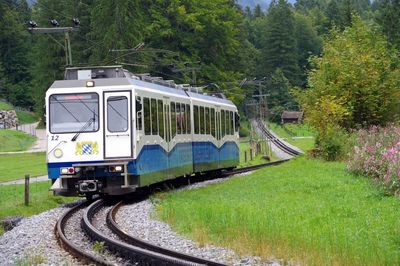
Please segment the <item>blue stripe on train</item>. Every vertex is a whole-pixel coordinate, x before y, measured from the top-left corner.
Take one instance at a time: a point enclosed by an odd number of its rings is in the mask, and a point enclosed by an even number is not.
[[[228,160],[238,160],[239,156],[239,148],[235,142],[226,142],[219,150],[212,142],[191,142],[187,143],[180,143],[175,146],[172,151],[168,153],[160,145],[145,145],[142,149],[137,159],[129,162],[128,167],[129,173],[139,175],[154,172],[162,171],[168,168],[176,168],[183,165],[200,164],[215,162],[219,160],[223,161]],[[69,167],[73,164],[84,163],[104,163],[105,161],[87,161],[85,162],[74,162],[48,163],[48,174],[49,178],[54,179],[58,178],[60,175],[59,171],[60,167]],[[103,176],[108,174],[99,172],[95,175]]]

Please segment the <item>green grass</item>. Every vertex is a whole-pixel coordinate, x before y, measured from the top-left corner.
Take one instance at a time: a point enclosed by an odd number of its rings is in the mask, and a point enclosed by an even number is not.
[[[36,140],[36,137],[30,135],[20,131],[2,129],[1,131],[0,129],[0,152],[8,152],[21,151],[28,150],[33,144]]]
[[[10,104],[6,102],[0,101],[0,110],[7,110],[5,111],[10,110],[14,109],[12,108],[14,107]]]
[[[20,124],[28,124],[33,123],[38,121],[37,115],[32,112],[20,111],[16,111],[18,119]]]
[[[284,138],[288,142],[304,151],[308,151],[314,148],[315,142],[315,138],[292,138],[295,137],[312,137],[316,135],[315,131],[312,130],[308,125],[304,124],[286,124],[285,127],[291,132],[295,135],[290,135],[282,126],[274,123],[269,123],[269,126],[273,132],[277,134],[279,137]]]
[[[263,155],[266,155],[267,151],[262,154],[259,154],[251,159],[250,161],[250,145],[248,140],[242,140],[239,142],[240,156],[240,160],[239,167],[241,167],[259,164],[268,162],[263,157]],[[273,153],[271,155],[271,161],[275,161],[280,159]],[[245,159],[245,153],[246,151],[247,161]]]
[[[45,153],[41,152],[42,153],[30,153],[20,154],[0,155],[0,182],[8,181],[13,180],[20,179],[24,178],[25,174],[29,174],[32,176],[39,176],[47,174]]]
[[[48,191],[51,185],[51,181],[46,181],[44,182],[38,182],[30,184],[30,202],[29,206],[24,206],[24,185],[12,185],[0,186],[0,220],[5,217],[14,216],[30,216],[56,207],[63,203],[72,202],[77,200],[77,198],[54,196],[52,192]],[[0,225],[0,236],[3,230]]]
[[[306,265],[400,265],[400,199],[396,197],[384,197],[368,179],[348,174],[343,163],[330,163],[317,160],[308,160],[302,157],[279,166],[259,170],[248,176],[240,176],[223,183],[199,189],[168,193],[158,195],[157,213],[161,219],[170,223],[174,229],[196,240],[201,244],[208,243],[230,247],[242,254],[258,255],[267,260],[270,256],[283,259],[284,263],[289,261]]]
[[[31,112],[16,110],[16,113],[20,124],[24,124],[33,123],[37,121],[38,121],[38,117],[32,112]],[[13,110],[15,109],[14,106],[6,102],[0,101],[0,110]]]

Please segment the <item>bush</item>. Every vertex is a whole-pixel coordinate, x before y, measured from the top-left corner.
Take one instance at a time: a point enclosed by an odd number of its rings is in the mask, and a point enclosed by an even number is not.
[[[332,161],[343,159],[345,155],[345,148],[347,143],[346,138],[347,140],[347,135],[344,130],[337,126],[338,127],[329,127],[326,131],[323,137],[319,136],[317,140],[317,146],[320,150],[320,154],[325,160]]]
[[[391,126],[384,128],[374,126],[367,130],[361,130],[357,132],[357,136],[349,157],[347,164],[348,170],[356,174],[364,175],[372,178],[383,187],[386,193],[395,194],[400,195],[400,127]]]

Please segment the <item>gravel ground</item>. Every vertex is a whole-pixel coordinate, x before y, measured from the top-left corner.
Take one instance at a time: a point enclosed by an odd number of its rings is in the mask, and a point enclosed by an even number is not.
[[[273,260],[269,263],[261,262],[260,257],[248,256],[239,257],[234,251],[225,248],[208,245],[201,247],[193,241],[187,239],[173,231],[168,224],[154,219],[152,214],[154,213],[154,207],[150,200],[146,200],[136,204],[126,205],[121,207],[116,216],[117,223],[127,232],[132,235],[162,247],[174,250],[221,263],[238,266],[251,265],[272,265],[277,266],[281,265]],[[188,186],[182,189],[195,189],[209,185],[222,182],[229,178],[224,178],[195,184]],[[247,175],[248,173],[240,175]]]
[[[77,265],[81,265],[76,259],[60,248],[55,237],[54,228],[57,221],[65,212],[69,210],[69,207],[59,207],[37,215],[28,218],[24,218],[16,227],[0,236],[0,265]],[[259,257],[248,256],[240,257],[231,250],[210,245],[200,247],[194,242],[183,237],[172,231],[168,224],[152,219],[154,208],[151,202],[147,200],[140,203],[122,207],[118,213],[116,218],[119,223],[122,224],[124,229],[131,234],[166,248],[231,265],[270,265],[279,266],[278,262],[266,263],[262,263]],[[66,227],[66,232],[67,236],[72,232],[76,244],[88,252],[94,253],[92,244],[90,244],[87,237],[80,229],[80,215],[75,214]],[[108,235],[113,235],[105,225],[105,216],[109,208],[104,208],[94,217],[94,223],[97,228]],[[225,178],[198,183],[188,186],[182,189],[195,189],[215,183],[223,182],[229,178]],[[106,257],[108,261],[120,265],[126,265],[127,262],[114,256],[105,250],[100,256]],[[243,175],[250,174],[245,172]]]
[[[56,222],[69,208],[64,207],[60,207],[22,220],[18,226],[0,236],[0,265],[30,265],[34,264],[51,265],[79,265],[79,263],[71,256],[60,248],[55,237],[54,230]]]

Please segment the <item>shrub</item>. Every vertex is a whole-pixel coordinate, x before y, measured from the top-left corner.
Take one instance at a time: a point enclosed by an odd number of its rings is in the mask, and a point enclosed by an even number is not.
[[[398,195],[400,194],[400,127],[396,127],[392,125],[384,128],[374,126],[367,130],[361,130],[357,132],[357,135],[347,163],[348,170],[356,174],[364,175],[372,178],[383,187],[386,193],[394,193]]]

